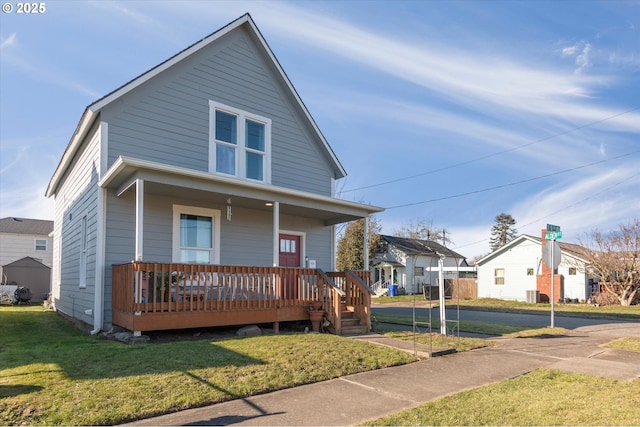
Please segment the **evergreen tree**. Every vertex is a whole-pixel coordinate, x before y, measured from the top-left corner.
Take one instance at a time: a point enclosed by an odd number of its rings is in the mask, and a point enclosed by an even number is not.
[[[495,223],[491,230],[491,234],[490,245],[491,251],[495,251],[517,237],[517,232],[513,226],[516,224],[516,221],[510,214],[502,213],[495,217]]]
[[[346,227],[342,235],[339,239],[337,247],[337,254],[336,267],[338,271],[351,270],[365,270],[370,266],[364,266],[364,218],[350,222]],[[370,217],[369,222],[369,234],[368,238],[369,244],[369,259],[373,259],[374,250],[377,245],[381,228],[378,222],[374,217]]]

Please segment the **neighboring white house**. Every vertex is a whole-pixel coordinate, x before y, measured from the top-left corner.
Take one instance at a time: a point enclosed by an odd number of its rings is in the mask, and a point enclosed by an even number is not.
[[[542,256],[543,239],[528,235],[521,235],[507,244],[481,259],[477,262],[478,298],[492,298],[533,302],[530,297],[537,291],[542,301],[548,300],[550,292],[547,288],[550,283],[550,269],[543,263]],[[555,281],[559,284],[559,289],[555,289],[557,299],[568,299],[586,300],[591,294],[591,282],[588,276],[586,267],[587,263],[581,256],[583,248],[578,245],[558,242],[561,250],[561,261],[556,273]]]
[[[408,294],[422,293],[423,286],[436,286],[439,273],[439,259],[443,258],[444,279],[450,279],[459,277],[460,272],[466,272],[474,269],[467,264],[465,257],[435,242],[431,241],[398,237],[385,235],[381,235],[380,239],[372,265],[374,272],[374,287],[385,288],[390,284],[396,284]]]
[[[50,268],[51,268],[53,263],[52,234],[54,225],[53,221],[23,218],[9,217],[0,219],[0,276],[4,282],[4,272],[1,267],[26,257],[30,257]],[[8,282],[12,281],[11,277],[7,277]]]

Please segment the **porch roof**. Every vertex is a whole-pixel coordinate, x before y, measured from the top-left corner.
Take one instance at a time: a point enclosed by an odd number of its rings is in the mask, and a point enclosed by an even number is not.
[[[327,225],[332,225],[362,218],[383,211],[383,208],[271,185],[220,176],[206,172],[128,157],[120,156],[99,181],[99,187],[114,189],[118,197],[134,186],[137,179],[145,181],[145,193],[159,193],[170,196],[202,198],[202,194],[206,192],[206,200],[214,203],[225,204],[231,199],[231,205],[266,211],[273,209],[265,203],[279,202],[281,214],[292,215],[320,219]]]

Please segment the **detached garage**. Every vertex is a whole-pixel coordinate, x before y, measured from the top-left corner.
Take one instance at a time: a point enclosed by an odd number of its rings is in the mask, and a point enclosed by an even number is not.
[[[31,302],[40,302],[45,300],[50,292],[51,272],[51,268],[43,264],[39,261],[30,257],[25,257],[3,266],[3,270],[6,280],[6,284],[13,284],[13,282],[19,286],[23,286],[31,290],[32,298]]]

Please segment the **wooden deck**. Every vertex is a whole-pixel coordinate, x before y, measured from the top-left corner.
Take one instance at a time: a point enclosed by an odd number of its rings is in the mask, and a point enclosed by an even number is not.
[[[331,325],[330,330],[337,334],[342,334],[342,318],[344,312],[352,312],[366,329],[370,330],[370,313],[371,291],[368,286],[369,272],[355,272],[325,273],[319,269],[188,264],[170,264],[138,262],[112,266],[112,294],[113,324],[130,330],[137,334],[145,331],[269,323],[277,330],[279,322],[309,320],[309,308],[312,302],[321,301],[325,316]]]

